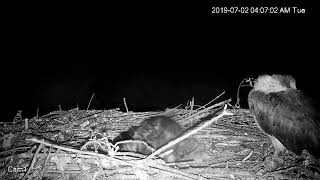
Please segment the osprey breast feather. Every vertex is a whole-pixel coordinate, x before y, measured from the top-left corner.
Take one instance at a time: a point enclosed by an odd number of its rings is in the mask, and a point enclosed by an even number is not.
[[[315,155],[318,159],[320,155],[320,129],[319,116],[314,107],[310,99],[302,92],[296,89],[295,81],[292,76],[284,75],[261,75],[255,82],[254,87],[249,94],[248,99],[249,107],[255,116],[255,119],[258,125],[268,136],[271,140],[275,150],[275,156],[286,149],[290,150],[299,155],[303,149],[307,149],[309,153]]]

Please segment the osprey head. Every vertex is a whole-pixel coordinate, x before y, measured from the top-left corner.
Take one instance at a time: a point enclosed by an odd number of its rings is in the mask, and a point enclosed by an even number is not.
[[[288,75],[283,75],[275,74],[271,76],[269,75],[262,75],[257,78],[254,83],[254,87],[253,90],[256,91],[261,91],[267,94],[272,92],[276,92],[285,91],[288,89],[295,89],[296,91],[296,84],[295,80],[292,76]]]

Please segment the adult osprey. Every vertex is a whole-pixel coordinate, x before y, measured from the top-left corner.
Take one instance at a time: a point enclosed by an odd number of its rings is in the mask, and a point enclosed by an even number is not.
[[[255,119],[260,128],[267,134],[270,139],[275,150],[274,154],[274,158],[278,158],[278,154],[287,149],[299,155],[301,154],[302,150],[306,149],[312,154],[318,158],[320,157],[320,128],[319,115],[310,99],[302,92],[296,89],[296,84],[294,78],[288,75],[262,75],[257,78],[254,84],[254,88],[249,92],[248,99],[249,107],[255,116]]]

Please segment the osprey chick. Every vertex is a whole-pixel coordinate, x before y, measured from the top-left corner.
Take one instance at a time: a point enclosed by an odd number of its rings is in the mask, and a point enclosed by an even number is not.
[[[254,88],[249,92],[248,99],[249,107],[255,116],[255,119],[258,125],[269,137],[275,150],[274,156],[278,158],[278,154],[286,149],[290,150],[298,155],[305,149],[318,158],[320,157],[320,129],[319,116],[314,107],[310,99],[302,92],[296,89],[295,81],[293,77],[288,75],[262,75],[257,78],[254,84]]]

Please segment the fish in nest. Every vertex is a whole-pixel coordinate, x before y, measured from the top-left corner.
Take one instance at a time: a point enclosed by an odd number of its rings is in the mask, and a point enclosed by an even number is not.
[[[160,148],[168,143],[173,140],[179,137],[184,131],[182,127],[176,122],[172,119],[168,117],[164,116],[153,116],[141,122],[139,126],[135,126],[131,127],[128,131],[122,132],[119,136],[115,138],[115,142],[119,141],[128,140],[140,140],[145,142],[155,150]],[[190,161],[202,162],[207,159],[209,159],[209,154],[205,150],[203,146],[194,138],[188,137],[188,138],[172,146],[165,150],[161,153],[161,157],[164,161],[169,162]],[[120,145],[120,151],[124,151],[135,152],[146,155],[150,155],[152,152],[152,150],[142,143],[126,143]],[[168,151],[172,150],[172,152]]]

